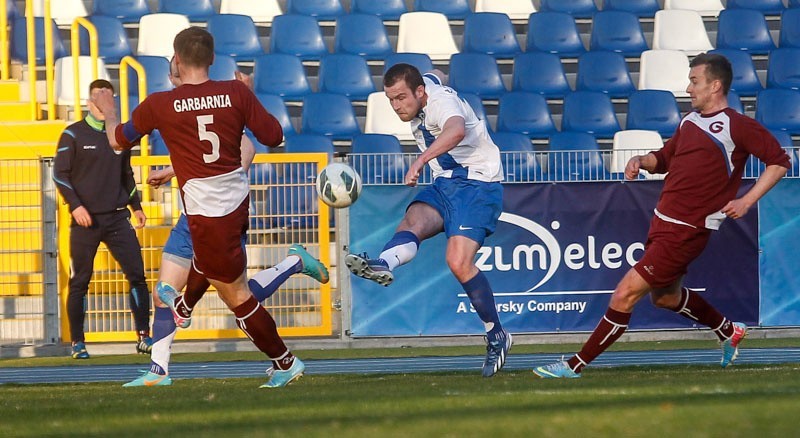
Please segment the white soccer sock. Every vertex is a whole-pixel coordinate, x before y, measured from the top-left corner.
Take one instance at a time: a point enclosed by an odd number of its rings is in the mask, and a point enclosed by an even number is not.
[[[171,346],[174,338],[177,332],[177,327],[168,335],[154,342],[152,346],[151,357],[151,361],[162,368],[165,373],[169,373],[168,369],[171,353]]]
[[[394,270],[397,267],[411,261],[415,256],[417,252],[418,246],[415,242],[408,242],[403,244],[392,247],[383,251],[379,257],[387,262],[390,271]]]

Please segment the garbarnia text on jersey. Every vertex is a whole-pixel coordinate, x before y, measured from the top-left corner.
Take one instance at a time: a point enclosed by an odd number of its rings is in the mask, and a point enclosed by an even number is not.
[[[219,108],[232,107],[230,96],[227,94],[223,94],[219,95],[194,97],[174,100],[173,104],[175,112],[195,111]]]

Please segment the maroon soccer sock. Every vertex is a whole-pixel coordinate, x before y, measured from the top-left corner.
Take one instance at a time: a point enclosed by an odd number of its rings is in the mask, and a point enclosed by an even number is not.
[[[729,338],[733,335],[734,329],[732,323],[726,318],[715,308],[706,301],[697,293],[688,288],[683,287],[681,291],[681,297],[679,307],[673,310],[687,318],[700,323],[711,328],[721,341]]]
[[[264,352],[273,362],[273,366],[277,369],[286,369],[293,363],[294,357],[288,349],[278,334],[276,325],[273,318],[269,314],[251,294],[247,301],[233,309],[236,319],[237,324],[242,331],[247,335],[260,351]]]
[[[567,363],[572,370],[578,373],[617,340],[620,338],[627,328],[631,317],[631,313],[621,312],[608,308],[605,314],[579,353],[570,358]]]
[[[185,294],[183,294],[183,303],[186,307],[189,314],[181,316],[187,317],[191,317],[191,311],[203,296],[210,286],[210,284],[205,276],[197,271],[192,267],[189,272]],[[178,306],[179,314],[181,309]]]

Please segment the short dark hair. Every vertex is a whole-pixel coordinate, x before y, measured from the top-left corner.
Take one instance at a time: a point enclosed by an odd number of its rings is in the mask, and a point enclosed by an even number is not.
[[[196,67],[208,67],[213,63],[214,57],[214,40],[212,35],[203,28],[193,26],[183,30],[177,34],[174,40],[173,45],[175,53],[179,55],[182,62],[189,66]]]
[[[97,79],[93,81],[92,81],[89,86],[89,92],[91,93],[94,89],[103,88],[109,89],[114,93],[115,91],[113,86],[108,80],[102,79]]]
[[[702,65],[706,65],[706,74],[710,80],[720,80],[722,84],[724,96],[728,94],[732,81],[733,76],[731,63],[727,58],[722,55],[716,54],[701,53],[694,58],[690,63],[690,67],[694,67]]]
[[[389,68],[384,75],[383,83],[384,87],[390,87],[394,85],[400,80],[404,80],[411,90],[415,90],[420,86],[424,86],[422,75],[418,69],[412,65],[404,63],[398,63]]]

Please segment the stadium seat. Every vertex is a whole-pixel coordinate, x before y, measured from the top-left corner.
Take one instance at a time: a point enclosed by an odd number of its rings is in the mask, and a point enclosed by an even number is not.
[[[755,9],[767,15],[779,15],[784,11],[785,7],[783,0],[727,0],[726,5],[726,9]]]
[[[546,138],[557,131],[545,99],[542,95],[523,91],[513,91],[505,94],[500,98],[497,119],[497,132],[503,131],[520,133],[532,138]]]
[[[318,134],[328,136],[335,140],[349,140],[356,134],[361,133],[351,101],[346,97],[341,95],[320,92],[307,95],[303,98],[302,121],[302,134]]]
[[[70,26],[76,17],[86,17],[88,13],[83,0],[59,0],[50,2],[50,13],[51,17],[58,26]],[[31,2],[33,10],[34,17],[44,17],[44,0],[36,0]],[[13,1],[6,1],[13,4]]]
[[[623,11],[632,13],[641,18],[652,18],[661,7],[658,0],[604,0],[603,5],[603,11]]]
[[[362,56],[370,60],[383,59],[393,51],[387,32],[379,16],[365,14],[353,13],[337,17],[334,44],[334,53],[348,53]]]
[[[12,22],[14,18],[20,16],[19,10],[17,9],[15,1],[6,1],[6,14],[8,21],[8,22]]]
[[[384,58],[384,67],[383,74],[392,66],[399,63],[406,63],[414,66],[422,73],[432,71],[434,68],[432,61],[428,55],[424,53],[393,53]]]
[[[793,8],[785,10],[781,17],[780,31],[779,40],[779,47],[796,47],[800,48],[800,8]]]
[[[207,20],[217,13],[211,0],[160,0],[160,12],[165,13],[173,13],[187,16],[191,22],[202,22]]]
[[[561,12],[545,12],[541,11],[530,15],[527,30],[528,37],[526,47],[526,52],[539,51],[557,54],[562,57],[577,57],[586,51],[580,36],[574,19],[571,15]]]
[[[606,50],[620,53],[627,57],[639,57],[643,51],[648,50],[648,48],[638,17],[631,12],[621,11],[602,11],[594,15],[590,40],[590,50]]]
[[[788,0],[788,8],[800,8],[800,0]]]
[[[318,20],[329,21],[333,21],[338,17],[346,13],[340,1],[341,0],[287,0],[287,14],[299,14],[313,17]]]
[[[540,0],[540,11],[551,12],[560,12],[569,14],[576,18],[591,18],[598,10],[594,0]]]
[[[54,93],[56,97],[56,103],[59,105],[73,106],[75,102],[75,79],[72,56],[55,59],[54,70]],[[78,56],[79,80],[79,94],[81,105],[85,105],[89,95],[89,85],[93,79],[91,58],[88,56]],[[102,59],[98,59],[98,70],[97,79],[103,79],[110,80],[110,76]]]
[[[522,20],[527,21],[530,15],[531,14],[536,12],[536,8],[531,0],[476,0],[475,7],[475,12],[492,12],[503,13],[509,16],[510,19],[515,20]]]
[[[793,135],[800,135],[800,91],[784,89],[768,89],[760,91],[757,97],[755,118],[770,130],[783,130],[788,132]]]
[[[513,132],[496,132],[490,134],[492,139],[499,149],[501,153],[501,158],[506,182],[524,182],[539,181],[543,180],[543,171],[539,163],[537,156],[530,139],[525,135]]]
[[[667,10],[671,9],[692,10],[697,12],[704,17],[717,17],[721,11],[725,9],[725,8],[721,0],[665,0],[663,9]]]
[[[502,13],[491,13],[485,12],[468,15],[464,23],[464,31],[462,47],[462,52],[470,52],[490,54],[498,58],[510,58],[521,52],[513,25],[509,17]]]
[[[657,131],[643,130],[629,130],[618,131],[613,137],[612,150],[612,156],[610,170],[613,173],[624,173],[625,168],[630,158],[635,155],[644,155],[649,152],[663,148],[664,142],[662,138]]]
[[[548,98],[562,98],[571,91],[563,66],[558,56],[550,53],[533,51],[520,54],[515,57],[512,78],[512,91],[527,91],[541,94]]]
[[[309,16],[296,14],[288,15],[275,16],[272,23],[270,41],[270,53],[276,54],[280,53],[292,55],[298,57],[302,60],[318,60],[328,53],[321,30],[316,18]]]
[[[275,16],[282,15],[283,13],[278,0],[221,0],[220,7],[220,14],[237,14],[250,16],[255,23],[262,24],[268,24],[272,22]]]
[[[156,13],[143,16],[139,22],[139,32],[137,54],[138,56],[147,55],[170,57],[174,54],[173,43],[174,37],[182,30],[191,26],[189,20],[185,15],[164,13]]]
[[[668,138],[673,135],[681,120],[681,114],[674,95],[670,91],[656,90],[639,90],[629,95],[626,128],[630,130],[649,130],[658,132],[663,138]]]
[[[491,55],[476,53],[459,53],[453,55],[450,61],[449,86],[458,91],[477,94],[483,99],[498,99],[506,90],[497,63]]]
[[[317,172],[316,166],[308,165],[283,166],[283,172],[278,175],[267,174],[262,176],[266,191],[266,195],[261,199],[254,200],[254,208],[251,216],[261,219],[265,227],[292,228],[316,228],[318,224],[319,203],[315,187]],[[302,153],[329,152],[329,162],[332,158],[333,146],[330,139],[324,136],[314,135],[297,135],[286,139],[285,149],[287,153]],[[256,170],[262,170],[262,165]]]
[[[170,68],[170,63],[168,59],[161,56],[139,56],[135,58],[143,67],[145,71],[146,77],[147,95],[157,92],[170,90],[174,88],[169,78]],[[138,96],[139,92],[138,81],[138,75],[133,68],[127,66],[128,70],[129,86],[128,95]],[[121,93],[126,90],[120,90]]]
[[[257,94],[257,97],[264,108],[279,121],[283,130],[284,137],[287,138],[296,134],[296,131],[293,125],[287,108],[280,96],[267,94]]]
[[[472,12],[469,6],[469,0],[414,0],[414,10],[418,11],[442,13],[450,20],[463,20]]]
[[[224,80],[231,80],[235,79],[235,73],[238,69],[235,59],[231,56],[217,53],[214,58],[214,61],[209,69],[209,78],[213,80],[223,81]]]
[[[227,55],[234,57],[237,61],[253,61],[255,57],[263,55],[264,51],[259,40],[258,31],[253,20],[249,16],[233,14],[216,14],[207,19],[207,30],[214,38],[214,47],[215,53]]]
[[[638,88],[640,90],[653,89],[670,91],[677,97],[688,97],[686,90],[689,84],[688,74],[690,70],[688,58],[684,52],[676,50],[649,50],[642,53],[640,60],[640,70]]]
[[[369,68],[365,59],[358,55],[343,53],[329,54],[322,58],[319,69],[319,83],[318,88],[320,92],[339,94],[346,96],[352,100],[366,100],[369,94],[376,91]]]
[[[392,135],[396,136],[401,141],[413,141],[414,137],[411,130],[410,124],[401,120],[394,111],[384,92],[377,92],[370,94],[367,100],[367,107],[364,133],[376,133]]]
[[[554,134],[550,137],[548,159],[548,179],[555,181],[567,181],[600,180],[608,179],[608,173],[604,166],[597,142],[593,135],[582,132],[561,132]]]
[[[655,13],[652,48],[656,50],[680,50],[691,56],[714,49],[710,41],[701,16],[696,11],[671,9],[659,11]]]
[[[378,16],[381,20],[390,21],[395,21],[399,20],[400,16],[408,11],[406,4],[404,0],[351,0],[350,4],[351,14],[355,14],[360,13],[374,15]]]
[[[97,31],[98,41],[98,55],[103,58],[106,64],[119,64],[120,60],[125,56],[132,55],[132,50],[125,30],[121,21],[116,18],[102,15],[95,15],[87,18],[95,27]],[[89,55],[90,51],[90,43],[88,33],[84,27],[80,27],[80,55]]]
[[[733,73],[731,88],[740,95],[747,96],[754,96],[763,88],[759,79],[751,57],[747,52],[735,49],[716,49],[709,52],[710,53],[719,54],[724,56],[731,62]]]
[[[576,91],[567,95],[564,100],[562,127],[561,131],[570,131],[585,132],[600,138],[612,138],[614,134],[621,129],[615,113],[613,105],[608,95],[601,92],[591,91]]]
[[[719,49],[745,50],[754,54],[767,54],[775,48],[767,23],[762,12],[749,9],[726,9],[721,12],[719,16],[716,46]]]
[[[11,31],[10,54],[11,58],[21,61],[23,64],[27,64],[28,60],[27,37],[27,25],[25,17],[18,17],[14,19]],[[35,52],[36,62],[39,66],[45,61],[44,19],[40,17],[34,17],[35,43]],[[63,41],[60,36],[55,22],[51,19],[51,24],[53,33],[54,53],[54,58],[60,58],[67,55]]]
[[[770,130],[770,132],[775,138],[777,140],[781,147],[786,148],[793,148],[793,143],[791,135],[787,131],[777,130]],[[797,163],[795,163],[796,168]]]
[[[361,177],[363,184],[375,184],[402,183],[406,171],[404,159],[402,153],[402,147],[398,139],[392,135],[378,134],[358,134],[353,137],[351,148],[352,154],[348,154],[351,164]]]
[[[614,98],[627,98],[635,89],[624,57],[618,53],[600,50],[592,50],[581,55],[578,59],[578,69],[576,81],[576,90],[600,91]]]
[[[277,95],[288,101],[298,101],[311,92],[310,86],[300,58],[292,55],[279,53],[263,55],[255,59],[253,72],[254,78],[254,87],[256,94],[272,94]]]
[[[728,106],[739,113],[744,114],[744,108],[741,101],[740,96],[734,91],[730,90],[727,96],[727,100]]]
[[[481,99],[478,95],[472,93],[460,92],[458,94],[460,98],[468,103],[477,117],[481,120],[487,121],[487,128],[491,129],[488,123],[486,115],[485,108]]]
[[[169,155],[169,151],[163,138],[160,133],[160,131],[156,129],[149,134],[148,140],[150,148],[150,155],[162,156]]]
[[[767,72],[767,88],[787,88],[796,90],[800,89],[800,48],[794,48],[788,47],[774,50],[769,54],[769,62]]]
[[[151,13],[147,0],[93,0],[93,6],[92,15],[101,15],[113,17],[118,19],[124,23],[138,23],[142,17]]]
[[[433,12],[410,12],[402,15],[399,20],[397,52],[425,53],[433,60],[448,60],[452,54],[459,53],[446,16],[442,14]]]
[[[290,153],[309,153],[318,152],[327,153],[331,159],[334,153],[334,146],[330,137],[321,134],[303,133],[287,138],[285,144],[285,152]]]

